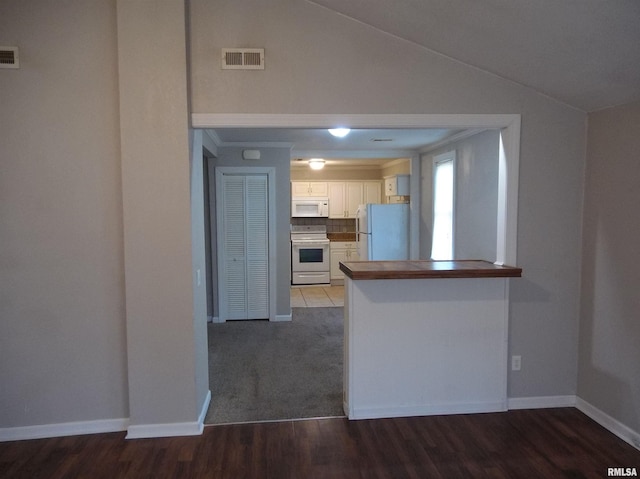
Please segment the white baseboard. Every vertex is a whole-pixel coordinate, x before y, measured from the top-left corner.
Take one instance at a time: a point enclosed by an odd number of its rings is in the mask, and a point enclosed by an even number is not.
[[[201,426],[200,432],[203,433],[202,432],[204,428],[204,422],[207,414],[211,399],[211,392],[212,391],[208,390],[203,403],[200,414],[198,418],[198,422]]]
[[[578,397],[576,401],[576,408],[605,428],[632,446],[639,450],[640,450],[640,432],[635,431],[584,400]]]
[[[552,396],[530,397],[508,398],[508,409],[512,410],[515,409],[539,409],[548,408],[571,407],[575,407],[576,403],[576,395],[567,395],[565,396]]]
[[[106,433],[126,431],[129,423],[128,418],[121,418],[119,419],[114,419],[83,421],[55,424],[40,425],[5,428],[0,428],[0,442],[23,440],[57,437],[101,433]]]
[[[343,403],[343,408],[347,416],[350,420],[371,419],[398,417],[427,416],[436,415],[461,414],[483,413],[490,412],[500,412],[506,410],[504,402],[498,401],[494,402],[470,403],[460,403],[423,405],[408,407],[357,408],[349,411],[347,405]]]
[[[209,390],[206,396],[200,413],[197,421],[190,422],[158,424],[130,425],[127,431],[126,439],[154,438],[161,437],[190,436],[201,435],[204,429],[204,421],[211,398],[211,393]]]
[[[214,316],[207,316],[207,322],[214,322]]]

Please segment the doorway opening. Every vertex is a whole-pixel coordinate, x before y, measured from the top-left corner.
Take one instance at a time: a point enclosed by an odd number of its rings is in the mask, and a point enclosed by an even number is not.
[[[501,147],[499,160],[496,247],[496,264],[516,264],[517,212],[520,119],[519,115],[354,115],[345,116],[325,115],[219,115],[193,114],[192,119],[195,127],[209,129],[235,128],[257,132],[261,135],[277,130],[281,131],[308,128],[322,129],[340,123],[348,123],[355,129],[377,130],[382,129],[453,128],[467,131],[492,129],[500,131]],[[412,206],[410,215],[411,253],[413,258],[420,258],[420,239],[421,221],[419,208],[420,202],[420,151],[413,151],[410,155],[410,185]],[[290,279],[290,256],[287,260],[280,254],[274,286],[277,290],[276,316],[286,316],[291,314]],[[290,193],[288,188],[289,166],[284,164],[276,168],[276,174],[285,173],[287,186],[286,199],[278,198],[276,215],[288,223]],[[280,141],[269,142],[263,136],[258,136],[254,142],[242,146],[254,149],[273,146],[276,142],[278,147],[291,147]],[[277,242],[286,242],[287,235],[279,234]],[[254,386],[261,381],[259,373],[254,379]],[[222,146],[214,142],[213,149]]]

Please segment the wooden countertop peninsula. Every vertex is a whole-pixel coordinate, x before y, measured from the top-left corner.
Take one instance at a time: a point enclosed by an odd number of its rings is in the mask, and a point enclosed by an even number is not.
[[[339,263],[341,271],[345,273],[343,408],[349,419],[473,413],[504,411],[508,409],[507,391],[509,303],[509,280],[522,274],[521,268],[497,265],[487,261],[446,261],[411,260],[407,261],[347,261]]]
[[[340,263],[340,270],[348,277],[353,280],[407,279],[438,278],[492,278],[521,277],[522,269],[516,267],[496,265],[487,261],[477,260],[436,261],[426,260],[409,260],[407,261],[359,261]]]

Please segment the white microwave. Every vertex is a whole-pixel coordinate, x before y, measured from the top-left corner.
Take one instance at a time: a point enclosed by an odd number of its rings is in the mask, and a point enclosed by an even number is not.
[[[329,213],[329,201],[327,197],[292,197],[291,216],[294,217],[328,217]]]

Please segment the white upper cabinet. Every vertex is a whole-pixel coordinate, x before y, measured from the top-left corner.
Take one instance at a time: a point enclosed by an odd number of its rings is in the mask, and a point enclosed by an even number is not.
[[[374,204],[378,204],[382,203],[381,186],[381,182],[377,181],[363,181],[363,200],[362,204],[366,204],[370,203]]]
[[[405,196],[409,195],[409,175],[402,174],[388,177],[385,177],[385,196]]]
[[[357,209],[360,204],[381,202],[381,185],[380,181],[347,181],[345,182],[329,182],[329,218],[355,218]]]
[[[332,182],[328,185],[329,197],[329,218],[346,218],[347,206],[345,194],[345,187],[346,183],[342,182]]]
[[[325,197],[329,194],[328,190],[328,186],[327,182],[318,182],[298,181],[294,181],[291,183],[292,187],[292,197]]]

